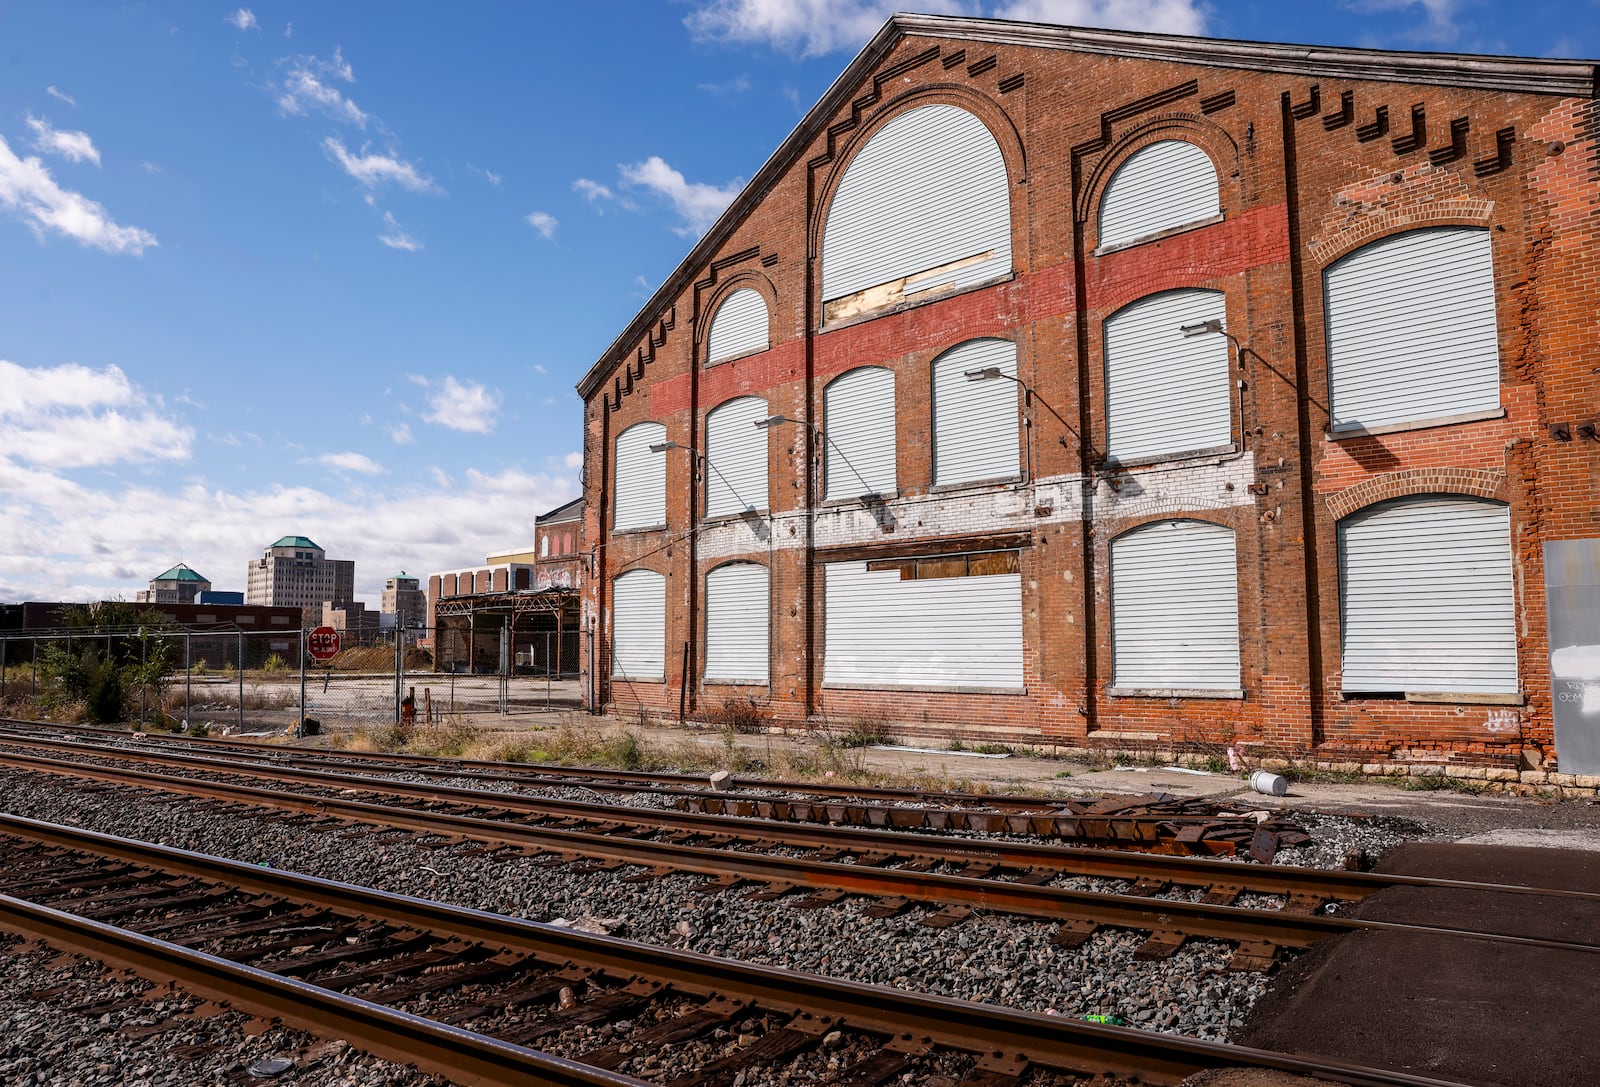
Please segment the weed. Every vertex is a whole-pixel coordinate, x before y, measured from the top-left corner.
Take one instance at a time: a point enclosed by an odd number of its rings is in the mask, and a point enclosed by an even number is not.
[[[770,723],[766,709],[753,698],[728,697],[721,704],[702,710],[698,719],[711,726],[726,732],[745,734],[758,734],[766,731]]]
[[[972,751],[979,754],[1014,754],[1016,750],[1013,746],[996,743],[982,743],[973,746]]]
[[[1068,770],[1064,770],[1057,773],[1055,777],[1059,779],[1071,778],[1073,775],[1072,771]]]
[[[287,671],[288,666],[286,660],[281,654],[274,652],[267,657],[264,663],[265,670],[270,673],[277,673]]]

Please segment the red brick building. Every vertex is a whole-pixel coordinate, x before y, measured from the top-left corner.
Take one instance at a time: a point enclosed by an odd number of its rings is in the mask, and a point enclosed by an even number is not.
[[[1514,769],[1519,759],[1600,775],[1600,643],[1585,592],[1600,581],[1595,531],[1600,301],[1600,120],[1593,63],[1278,46],[943,17],[895,16],[853,62],[580,383],[586,425],[585,545],[596,557],[583,604],[602,706],[677,712],[753,700],[779,721],[880,720],[900,733],[1083,746],[1247,744],[1339,762],[1441,762]]]

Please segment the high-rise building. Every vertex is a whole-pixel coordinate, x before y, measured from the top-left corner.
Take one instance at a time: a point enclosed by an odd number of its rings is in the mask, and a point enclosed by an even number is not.
[[[137,591],[135,600],[139,603],[194,603],[199,593],[210,591],[212,583],[192,568],[181,562],[175,566],[151,579],[147,590]]]
[[[354,560],[330,560],[320,546],[304,536],[283,536],[264,550],[263,558],[248,563],[246,601],[250,604],[301,607],[303,624],[319,622],[325,602],[343,608],[353,600]]]
[[[402,571],[387,579],[381,601],[381,612],[388,623],[391,616],[393,624],[403,629],[409,629],[423,626],[426,620],[427,604],[425,592],[420,588],[420,579]]]

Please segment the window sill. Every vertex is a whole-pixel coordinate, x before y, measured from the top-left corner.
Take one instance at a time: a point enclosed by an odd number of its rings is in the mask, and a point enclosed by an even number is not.
[[[849,690],[899,692],[920,692],[934,694],[964,694],[985,695],[1024,696],[1028,693],[1025,687],[1011,688],[972,686],[945,686],[921,684],[900,684],[878,683],[877,684],[824,682],[823,690]]]
[[[829,498],[824,499],[818,508],[820,510],[836,509],[852,505],[870,508],[875,505],[888,503],[900,498],[900,493],[897,489],[893,491]]]
[[[1525,695],[1520,692],[1512,693],[1472,693],[1397,691],[1359,691],[1343,690],[1340,695],[1343,700],[1382,700],[1420,704],[1469,705],[1497,705],[1522,706],[1526,704]]]
[[[1219,223],[1225,221],[1225,214],[1220,212],[1205,218],[1125,241],[1097,247],[1090,255],[1097,257],[1119,252]]]
[[[1228,689],[1112,687],[1106,693],[1112,698],[1134,698],[1244,700],[1245,692],[1242,688]]]
[[[756,350],[746,352],[713,361],[708,361],[702,364],[702,370],[708,370],[754,357],[765,353],[770,350],[772,346],[769,339],[768,345]]]
[[[702,684],[707,687],[714,686],[758,688],[766,689],[769,685],[769,679],[740,679],[703,677]]]
[[[1107,455],[1102,462],[1102,469],[1108,471],[1132,471],[1140,468],[1170,465],[1182,462],[1197,461],[1227,457],[1238,454],[1240,450],[1238,444],[1231,443],[1202,449],[1139,457],[1124,461],[1114,455]]]
[[[1020,473],[1002,476],[988,477],[980,479],[933,485],[928,490],[928,494],[947,495],[962,491],[976,491],[982,488],[990,488],[1015,485],[1023,482],[1023,476]]]
[[[933,288],[881,308],[832,322],[819,322],[815,332],[820,335],[867,322],[976,291],[982,290],[1015,280],[1017,274],[1014,269],[1002,275],[962,287],[943,291]]]
[[[613,528],[610,533],[613,537],[617,536],[666,531],[667,526],[664,522],[650,525],[622,528]]]
[[[704,516],[700,523],[702,527],[713,527],[725,524],[745,522],[752,520],[766,520],[769,516],[770,511],[766,510],[747,509],[733,513],[722,513]]]
[[[1367,437],[1505,418],[1506,412],[1503,407],[1497,409],[1443,416],[1365,427],[1355,424],[1329,428],[1325,433],[1325,437],[1332,442],[1352,438]]]
[[[615,683],[619,682],[624,683],[651,683],[664,684],[666,681],[664,676],[629,676],[612,674],[611,681]]]

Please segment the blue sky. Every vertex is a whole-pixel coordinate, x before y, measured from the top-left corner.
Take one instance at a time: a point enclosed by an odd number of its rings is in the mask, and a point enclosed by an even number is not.
[[[836,0],[689,0],[606,4],[28,3],[0,0],[0,600],[127,597],[172,563],[186,560],[223,589],[243,589],[245,563],[281,534],[309,534],[335,557],[356,559],[358,596],[375,606],[384,576],[462,566],[531,540],[533,516],[579,493],[580,405],[572,386],[895,7],[1262,40],[1546,56],[1600,56],[1600,1],[1346,0],[1325,5],[1176,0],[964,0],[918,5]]]

